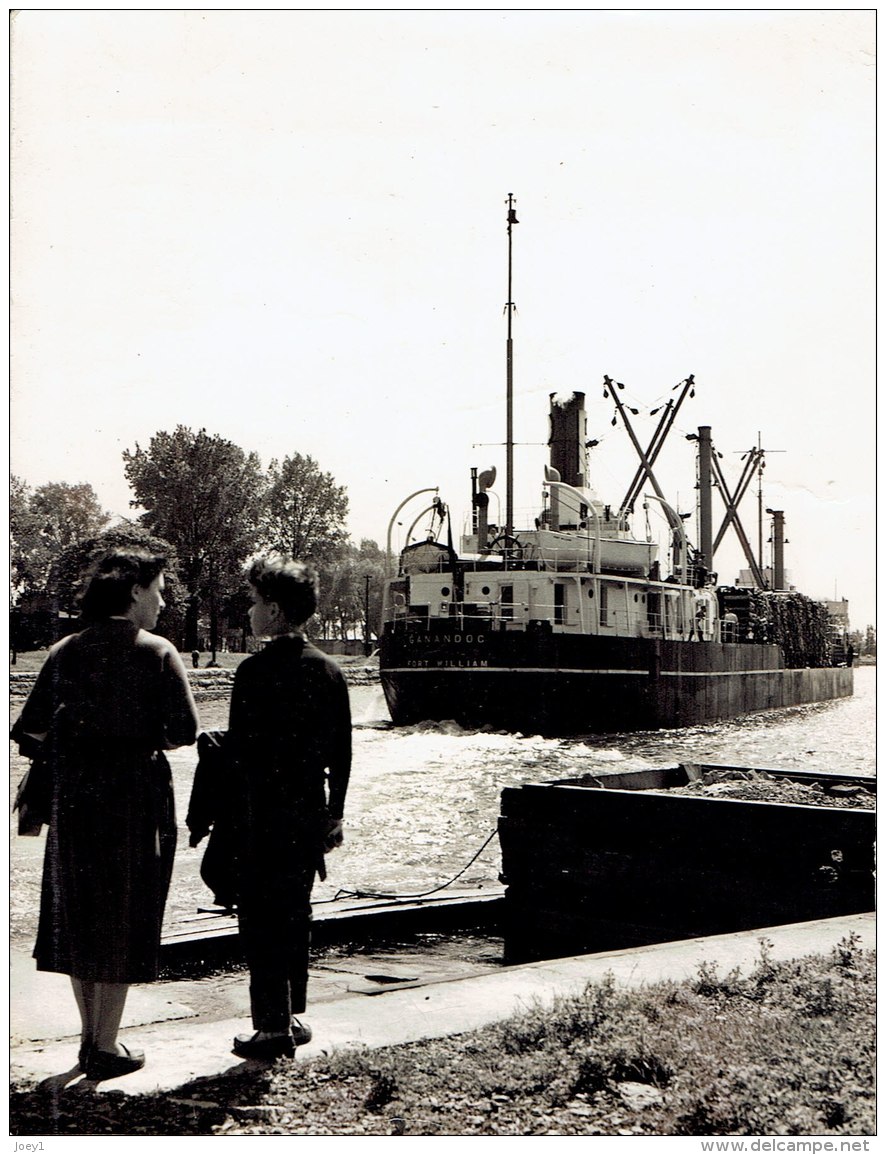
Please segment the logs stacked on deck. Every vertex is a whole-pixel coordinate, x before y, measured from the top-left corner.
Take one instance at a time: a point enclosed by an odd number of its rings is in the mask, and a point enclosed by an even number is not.
[[[821,667],[835,664],[834,635],[832,621],[825,605],[797,592],[770,591],[733,587],[722,587],[717,590],[721,615],[731,611],[738,619],[737,640],[765,644],[777,644],[783,648],[787,668]]]

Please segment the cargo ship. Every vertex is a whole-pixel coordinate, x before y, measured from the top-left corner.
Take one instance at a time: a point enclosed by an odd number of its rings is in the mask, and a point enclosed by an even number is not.
[[[647,450],[638,440],[619,392],[621,384],[606,376],[602,381],[637,449],[640,464],[621,503],[607,505],[589,484],[587,423],[583,393],[550,397],[549,464],[544,470],[542,506],[527,528],[513,524],[511,226],[518,222],[509,197],[508,229],[507,448],[507,515],[504,527],[490,525],[487,508],[496,470],[471,471],[472,528],[455,548],[447,506],[434,489],[418,490],[400,504],[389,524],[379,670],[387,705],[395,726],[451,719],[464,726],[557,735],[678,727],[729,719],[749,713],[845,697],[853,693],[852,659],[844,628],[830,618],[826,605],[785,587],[782,511],[773,511],[773,564],[765,573],[751,550],[737,511],[738,486],[731,496],[721,533],[715,541],[711,513],[713,481],[730,494],[712,449],[710,426],[698,427],[698,542],[688,542],[684,516],[667,503],[652,468],[683,400],[696,389],[692,375],[680,383],[681,394],[666,404]],[[748,585],[720,586],[711,564],[719,537],[730,526],[736,530],[748,556],[751,577]],[[666,517],[669,545],[663,558],[658,542],[635,535],[630,525],[636,502],[643,500]],[[396,565],[391,552],[391,529],[407,502],[429,492],[436,496],[410,528]],[[423,540],[411,541],[413,529],[426,513],[432,520]]]

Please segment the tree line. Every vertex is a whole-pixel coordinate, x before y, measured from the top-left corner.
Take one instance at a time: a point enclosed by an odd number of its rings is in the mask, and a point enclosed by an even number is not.
[[[222,639],[246,637],[249,596],[242,574],[245,561],[254,553],[269,550],[284,552],[313,564],[320,579],[320,606],[310,629],[321,639],[361,637],[379,633],[385,556],[374,541],[365,539],[355,546],[344,527],[348,512],[347,491],[311,457],[296,452],[263,468],[258,456],[217,435],[179,425],[171,432],[159,431],[148,444],[123,451],[123,468],[138,516],[112,524],[90,484],[51,483],[32,489],[22,478],[10,478],[10,598],[20,634],[27,619],[31,633],[54,629],[59,613],[76,616],[79,585],[92,560],[109,547],[143,544],[169,553],[165,610],[158,629],[186,651],[203,648],[204,640],[214,654]]]
[[[853,648],[854,653],[859,656],[871,658],[876,658],[877,649],[876,638],[876,627],[870,623],[864,630],[854,630],[849,633],[849,641]]]

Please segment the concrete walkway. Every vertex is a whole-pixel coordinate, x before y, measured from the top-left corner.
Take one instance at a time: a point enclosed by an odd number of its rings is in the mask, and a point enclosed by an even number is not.
[[[417,956],[413,967],[400,967],[400,975],[387,976],[388,986],[379,986],[357,973],[362,967],[352,965],[352,982],[312,973],[308,1018],[315,1038],[296,1053],[301,1061],[350,1047],[376,1048],[474,1030],[537,1004],[548,1005],[557,997],[575,994],[611,972],[618,984],[629,986],[694,977],[700,962],[716,963],[721,975],[738,966],[746,975],[760,957],[760,938],[769,939],[773,961],[826,952],[854,932],[864,949],[875,949],[875,916],[871,913],[508,967],[444,975]],[[96,1084],[98,1090],[141,1094],[173,1090],[192,1080],[245,1070],[259,1064],[240,1061],[230,1051],[233,1035],[250,1031],[245,975],[220,980],[209,1010],[197,1010],[188,1002],[194,991],[194,983],[160,983],[132,989],[120,1041],[145,1050],[148,1064],[138,1073]],[[34,972],[32,959],[14,956],[11,986],[12,1025],[11,1079],[47,1080],[58,1089],[76,1081],[84,1082],[76,1067],[78,1019],[67,977]]]

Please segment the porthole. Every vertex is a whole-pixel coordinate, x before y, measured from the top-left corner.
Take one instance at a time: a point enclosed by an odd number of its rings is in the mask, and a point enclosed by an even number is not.
[[[588,596],[589,598],[593,598],[594,594],[594,592],[592,588],[588,588]]]
[[[490,591],[490,587],[484,585],[481,589],[482,594],[485,595],[489,595]]]
[[[442,596],[447,597],[449,596],[451,591],[449,587],[444,586],[441,590]]]

